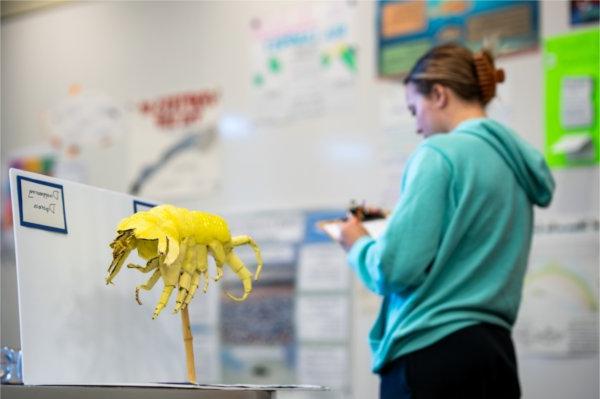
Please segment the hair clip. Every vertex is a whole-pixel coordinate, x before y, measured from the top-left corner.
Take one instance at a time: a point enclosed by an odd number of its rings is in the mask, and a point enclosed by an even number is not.
[[[483,103],[486,104],[496,95],[496,84],[504,81],[505,77],[504,71],[501,69],[495,69],[490,56],[482,51],[479,51],[473,55],[474,62],[479,85],[482,96]]]

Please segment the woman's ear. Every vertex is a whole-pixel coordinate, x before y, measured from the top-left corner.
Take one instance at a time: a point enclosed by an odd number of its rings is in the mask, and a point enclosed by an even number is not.
[[[447,88],[440,84],[436,83],[432,87],[430,95],[430,98],[435,107],[439,109],[443,109],[447,106],[449,98],[448,99],[449,94]]]

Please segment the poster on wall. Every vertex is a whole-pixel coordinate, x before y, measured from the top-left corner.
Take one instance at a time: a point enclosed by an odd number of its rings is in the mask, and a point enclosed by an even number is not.
[[[101,90],[84,87],[80,84],[74,83],[68,87],[68,95],[60,99],[40,115],[41,126],[56,154],[56,160],[54,170],[54,176],[59,178],[82,183],[106,186],[98,177],[106,172],[106,163],[111,161],[113,165],[125,161],[119,158],[120,150],[127,127],[127,111],[125,103],[114,98]],[[113,185],[109,188],[118,188]]]
[[[297,249],[303,233],[303,213],[297,210],[269,211],[226,215],[232,235],[248,234],[257,242],[261,249],[264,265],[258,280],[252,281],[253,290],[244,302],[235,302],[226,296],[226,291],[238,297],[242,292],[241,280],[233,273],[225,272],[220,305],[220,333],[223,383],[282,384],[295,384],[295,371],[294,360],[295,336],[293,319]],[[252,274],[256,269],[256,261],[254,253],[248,246],[236,248],[236,252]]]
[[[598,301],[599,297],[598,274],[598,227],[597,222],[585,225],[579,223],[571,225],[578,228],[588,226],[585,230],[573,230],[569,228],[563,231],[549,229],[535,233],[523,292],[522,303],[514,334],[518,350],[527,356],[566,358],[598,355]]]
[[[596,165],[599,161],[600,132],[598,119],[600,64],[599,40],[600,30],[596,28],[571,33],[546,39],[544,43],[545,124],[545,155],[550,166],[556,168]]]
[[[330,387],[343,398],[352,397],[351,370],[349,366],[351,357],[349,349],[352,328],[351,299],[352,276],[346,261],[346,253],[317,225],[324,220],[340,219],[346,215],[343,210],[315,210],[305,214],[305,233],[302,247],[300,248],[297,274],[295,315],[298,346],[296,363],[298,383],[305,384],[313,383]]]
[[[358,69],[356,35],[356,7],[349,2],[327,2],[323,3],[305,3],[300,6],[294,5],[288,8],[287,12],[272,15],[256,16],[250,21],[252,69],[251,81],[255,116],[257,123],[278,123],[320,116],[337,110],[350,108],[356,85]]]
[[[576,25],[592,23],[598,23],[600,20],[600,0],[570,0],[570,19],[571,25]]]
[[[459,42],[475,51],[483,47],[489,47],[499,56],[536,48],[538,44],[539,30],[539,1],[489,0],[416,0],[398,1],[378,0],[377,7],[378,72],[380,77],[398,77],[406,74],[418,58],[433,46],[446,42]]]
[[[277,384],[298,384],[323,385],[349,392],[350,386],[349,352],[350,320],[350,273],[347,267],[343,250],[316,227],[316,222],[326,217],[341,217],[346,213],[341,210],[273,210],[227,215],[232,235],[250,234],[260,246],[264,263],[260,278],[253,282],[253,291],[244,302],[233,302],[224,292],[241,295],[241,282],[234,273],[226,272],[219,309],[222,381],[226,383]],[[252,273],[256,267],[255,254],[248,247],[237,247],[236,252]]]
[[[209,89],[177,93],[139,101],[137,105],[137,113],[133,115],[129,146],[129,190],[132,194],[160,200],[170,200],[198,198],[211,194],[217,187],[220,174],[219,170],[218,123],[220,99],[217,91]]]

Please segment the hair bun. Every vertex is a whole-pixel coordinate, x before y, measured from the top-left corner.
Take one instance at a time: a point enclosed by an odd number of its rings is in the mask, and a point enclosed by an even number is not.
[[[473,58],[482,99],[483,104],[487,104],[496,94],[496,84],[505,81],[505,72],[501,69],[494,69],[493,60],[490,54],[486,50],[480,51],[474,54]]]

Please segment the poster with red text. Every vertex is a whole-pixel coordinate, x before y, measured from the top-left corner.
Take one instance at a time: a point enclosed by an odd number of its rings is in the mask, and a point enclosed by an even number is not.
[[[136,103],[137,111],[133,117],[131,137],[129,145],[130,163],[129,191],[133,194],[158,200],[170,201],[205,197],[214,191],[217,185],[219,176],[218,122],[220,98],[218,91],[209,89],[169,94],[141,100]]]

